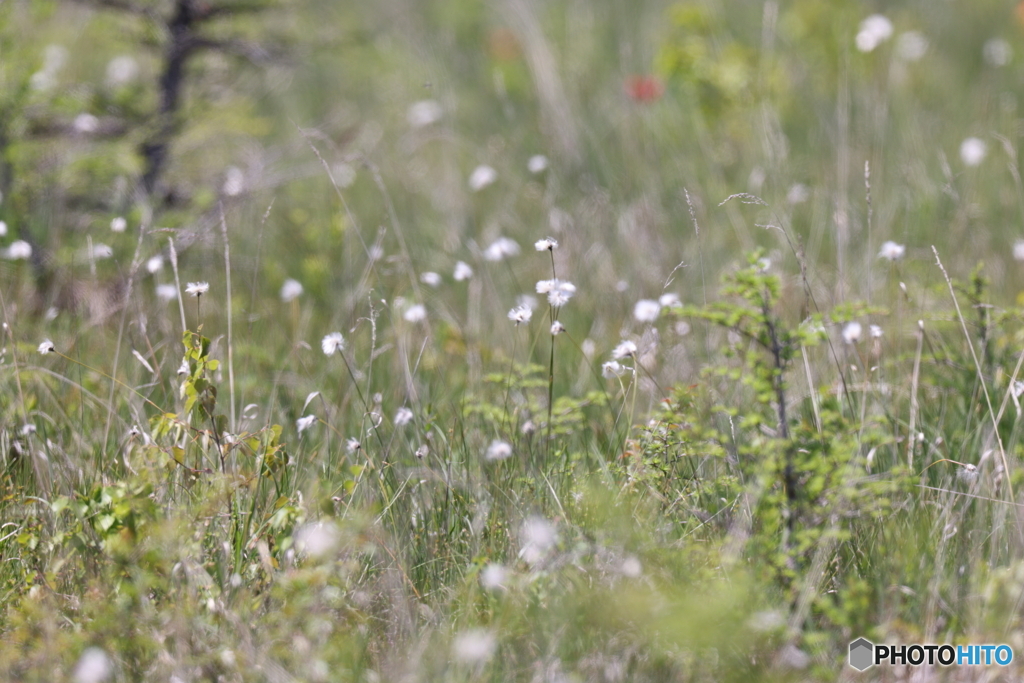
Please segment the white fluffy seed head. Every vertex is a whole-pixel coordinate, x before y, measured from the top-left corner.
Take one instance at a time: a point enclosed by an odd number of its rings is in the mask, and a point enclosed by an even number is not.
[[[344,349],[345,341],[343,335],[339,332],[328,333],[322,340],[321,345],[324,354],[330,356]]]
[[[488,165],[480,165],[475,168],[471,174],[468,181],[469,186],[472,191],[477,192],[496,182],[498,175],[495,169]]]
[[[493,633],[484,629],[471,629],[458,634],[453,641],[452,652],[453,659],[460,663],[468,665],[483,665],[492,658],[497,646],[497,639]]]
[[[191,296],[198,297],[208,293],[210,286],[208,282],[189,282],[186,288],[186,293]]]
[[[473,275],[473,270],[468,264],[462,261],[458,261],[455,266],[453,276],[455,280],[459,282],[470,279]]]
[[[882,244],[878,257],[891,261],[895,261],[903,258],[906,249],[904,245],[901,245],[893,241],[887,241]]]
[[[634,317],[638,322],[647,323],[652,323],[656,321],[661,311],[661,304],[657,301],[646,299],[642,299],[635,304],[634,311]]]
[[[280,297],[282,301],[286,303],[295,300],[303,293],[304,289],[301,283],[294,279],[290,278],[285,280],[280,291]]]
[[[485,459],[488,461],[500,461],[509,458],[513,452],[512,446],[507,442],[495,439],[490,443],[485,453]]]
[[[636,343],[630,340],[622,340],[615,348],[612,353],[613,359],[618,360],[635,356],[638,349]]]
[[[987,153],[987,146],[985,142],[979,138],[975,137],[968,137],[961,143],[960,150],[960,157],[964,164],[971,167],[975,167],[981,164]]]
[[[427,315],[425,306],[421,304],[415,304],[407,309],[402,316],[407,322],[416,323],[421,322],[426,319]]]
[[[522,304],[514,307],[508,312],[508,318],[517,325],[524,323],[529,322],[532,317],[533,310],[527,305]]]

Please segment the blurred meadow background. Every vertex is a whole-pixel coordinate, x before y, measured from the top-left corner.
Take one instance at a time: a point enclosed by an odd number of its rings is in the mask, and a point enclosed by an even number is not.
[[[848,642],[1007,643],[1024,657],[1024,462],[1020,398],[1024,390],[1024,192],[1018,156],[1024,76],[1024,5],[988,0],[587,1],[581,0],[0,0],[0,676],[9,681],[654,681],[1019,680],[1021,667],[878,668],[861,675],[846,664]]]

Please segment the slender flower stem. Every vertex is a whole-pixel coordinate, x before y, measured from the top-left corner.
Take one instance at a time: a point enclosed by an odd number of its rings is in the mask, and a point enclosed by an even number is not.
[[[160,412],[166,412],[159,406],[146,396],[133,387],[99,369],[86,364],[78,360],[68,356],[52,348],[49,352],[80,367],[95,373],[128,390],[135,394],[145,402]]]
[[[555,335],[551,334],[551,341],[549,363],[548,392],[547,446],[550,453],[553,416],[553,393],[554,371],[554,353]],[[549,249],[552,269],[552,279],[557,281],[557,275],[554,257],[554,249]],[[557,319],[558,310],[553,306],[549,306],[550,322],[552,327]]]
[[[548,392],[548,408],[547,433],[548,447],[550,448],[551,435],[552,431],[553,409],[553,393],[554,371],[554,353],[555,335],[551,334],[551,339],[549,363]],[[555,320],[554,309],[551,310],[552,326]]]
[[[370,415],[370,423],[382,449],[382,453],[386,461],[387,458],[387,450],[384,442],[378,430],[379,423],[374,423],[369,406],[360,388],[350,364],[343,351],[339,350],[339,354],[342,358],[358,397],[364,409],[364,418]]]
[[[503,412],[502,429],[505,427],[505,419],[509,417],[508,412],[508,406],[512,379],[512,375],[514,371],[514,360],[518,339],[518,335],[514,336],[512,353],[512,357],[510,361],[510,367],[504,402]]]
[[[634,422],[639,380],[635,366],[639,365],[638,359],[634,357],[634,367],[631,374],[632,394],[633,392],[630,408],[629,418],[626,426],[626,430],[623,443],[623,449],[624,449]]]

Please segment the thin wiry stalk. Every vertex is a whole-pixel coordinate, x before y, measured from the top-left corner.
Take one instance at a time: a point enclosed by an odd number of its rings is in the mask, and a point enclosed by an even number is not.
[[[257,300],[257,285],[260,273],[262,272],[261,263],[262,246],[264,234],[264,230],[274,204],[275,199],[273,198],[265,211],[260,224],[259,231],[257,237],[257,246],[254,260],[250,299],[250,310],[255,312]],[[254,318],[250,315],[249,330],[251,336]]]
[[[551,333],[551,340],[549,362],[548,393],[547,445],[550,450],[551,441],[553,412],[553,395],[554,373],[554,353],[555,335]],[[551,262],[552,272],[552,278],[557,281],[557,274],[553,252],[553,248],[548,249]],[[557,318],[558,310],[549,304],[550,323],[553,327]]]
[[[1014,397],[1014,387],[1021,369],[1024,364],[1024,349],[1019,356],[1013,373],[1009,381],[1008,387],[996,416],[996,422],[998,423],[1002,417],[1009,400]]]
[[[999,448],[1010,500],[1015,500],[1012,484],[1012,478],[995,414],[980,363],[974,348],[954,291],[952,283],[939,257],[936,246],[932,245],[932,249],[939,267],[947,283],[952,299],[975,365],[977,374],[986,402]]]
[[[553,409],[553,394],[554,372],[554,355],[555,335],[551,334],[551,339],[549,363],[548,392],[548,408],[547,431],[547,440],[550,447],[552,429]],[[552,310],[552,326],[554,323],[554,313]]]
[[[866,240],[865,259],[866,263],[865,268],[867,281],[866,286],[867,291],[866,298],[870,303],[872,295],[872,274],[871,261],[873,252],[871,240],[872,234],[873,212],[873,207],[871,191],[871,178],[870,161],[865,159],[864,170],[864,176],[867,216],[866,217]]]
[[[382,438],[378,430],[379,423],[374,423],[369,405],[366,400],[360,388],[350,364],[342,349],[338,351],[342,358],[358,397],[364,409],[364,418],[369,417],[370,423],[384,453],[386,456],[386,447]]]
[[[776,229],[782,233],[801,270],[801,280],[806,298],[816,313],[820,314],[821,310],[813,293],[809,280],[806,259],[802,243],[798,236],[791,236],[784,226],[782,220],[772,207],[760,197],[747,193],[740,193],[729,196],[718,205],[725,205],[734,199],[738,199],[743,203],[759,205],[769,210],[776,221],[776,225],[761,226]],[[826,336],[825,342],[829,348],[830,354],[838,372],[844,396],[852,413],[854,408],[846,379],[845,369],[840,361],[831,337]],[[842,274],[840,273],[838,284],[842,285]]]
[[[707,308],[707,289],[706,284],[701,235],[693,204],[687,189],[684,188],[684,193],[696,234],[701,274],[701,278],[703,302],[704,307]],[[711,357],[710,332],[710,322],[705,320],[705,348],[708,359]]]
[[[122,304],[122,309],[117,341],[115,348],[111,373],[116,375],[119,359],[121,343],[123,338],[127,315],[135,278],[141,265],[142,244],[146,233],[146,224],[142,223],[140,227],[126,287],[125,295]],[[114,384],[111,384],[108,400],[108,412],[104,430],[103,446],[100,457],[106,452],[113,413]],[[90,242],[90,257],[92,251]],[[102,469],[102,463],[98,463]]]
[[[225,214],[224,215],[223,203],[219,203],[222,235],[224,243],[224,250],[226,281],[227,346],[228,373],[229,387],[229,409],[230,423],[232,432],[237,431],[237,427],[235,411],[235,388],[233,366],[233,343],[231,273],[230,251]]]
[[[808,389],[811,400],[816,429],[820,436],[822,433],[822,426],[817,393],[814,384],[809,361],[805,347],[801,345],[800,349],[808,385]]]
[[[509,418],[508,411],[509,398],[511,389],[512,377],[514,370],[514,360],[518,339],[518,335],[514,335],[512,354],[509,373],[504,401],[503,414],[501,429],[504,430],[506,419]],[[511,421],[509,421],[510,427],[511,425]]]
[[[917,347],[915,355],[914,366],[912,377],[911,398],[908,441],[907,456],[908,468],[913,469],[913,460],[916,435],[916,421],[918,409],[918,392],[920,368],[924,338],[923,320],[917,334]]]
[[[174,276],[175,284],[177,291],[177,300],[180,314],[182,334],[186,332],[188,328],[187,326],[183,300],[181,294],[181,284],[178,265],[177,254],[174,244],[173,238],[168,238],[169,255]]]

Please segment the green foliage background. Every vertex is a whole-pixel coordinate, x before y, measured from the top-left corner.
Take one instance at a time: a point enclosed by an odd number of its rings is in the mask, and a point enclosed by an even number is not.
[[[312,0],[0,0],[0,314],[0,673],[6,680],[457,680],[602,681],[853,680],[845,649],[859,635],[880,642],[1008,643],[1023,653],[1020,408],[1022,257],[1019,94],[1024,80],[1024,10],[992,0],[723,2],[385,0],[374,4]],[[183,6],[220,15],[201,24],[202,47],[187,62],[181,108],[168,120],[157,116],[173,14]],[[169,158],[154,193],[142,190],[143,147],[171,122]],[[856,48],[863,20],[880,11],[894,29],[871,51]],[[548,306],[533,284],[556,277],[576,284],[569,303]],[[506,314],[525,294],[540,298],[530,321],[515,325]],[[515,239],[523,253],[496,260],[486,254],[500,236]],[[635,315],[635,303],[664,296],[656,321]],[[469,179],[481,164],[494,168],[495,182],[475,189]],[[340,330],[345,348],[325,355],[317,341]],[[936,680],[974,680],[972,670],[933,670]],[[622,339],[637,344],[613,367],[603,367]],[[887,240],[907,247],[901,259],[878,257]],[[968,137],[985,145],[977,164],[961,148]],[[550,254],[530,248],[548,234],[560,243]],[[185,283],[204,281],[210,292],[188,298]],[[296,299],[280,295],[290,278],[303,285]],[[453,278],[458,260],[474,269],[468,281]],[[988,674],[1013,680],[1018,664]]]

